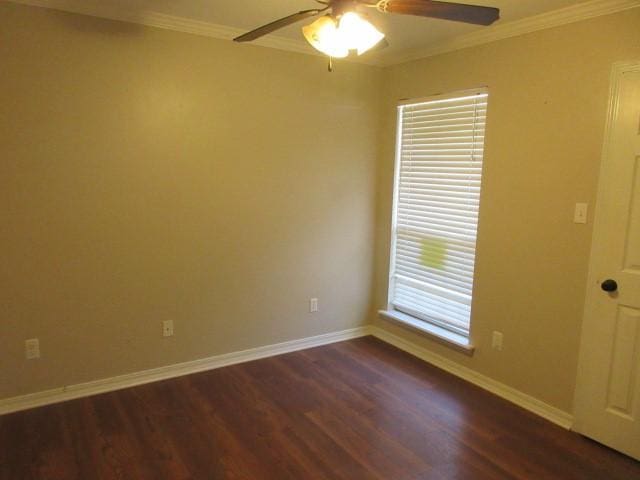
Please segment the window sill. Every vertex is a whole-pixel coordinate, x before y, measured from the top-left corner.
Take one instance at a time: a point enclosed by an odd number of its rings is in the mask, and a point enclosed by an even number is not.
[[[469,339],[461,335],[454,333],[432,324],[417,319],[409,315],[399,312],[391,310],[379,310],[379,316],[387,320],[391,320],[418,332],[428,338],[469,356],[473,355],[475,347],[470,344]]]

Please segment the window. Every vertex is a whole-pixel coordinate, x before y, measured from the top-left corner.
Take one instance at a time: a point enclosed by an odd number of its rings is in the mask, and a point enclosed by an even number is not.
[[[484,142],[484,137],[488,92],[483,89],[404,102],[398,106],[398,130],[389,295],[389,309],[468,338],[469,332]]]

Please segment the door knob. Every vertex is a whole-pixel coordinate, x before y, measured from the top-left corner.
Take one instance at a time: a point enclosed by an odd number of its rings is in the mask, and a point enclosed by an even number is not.
[[[606,279],[608,280],[603,281],[601,285],[601,289],[606,292],[613,292],[617,291],[618,287],[618,285],[616,281],[612,279]]]

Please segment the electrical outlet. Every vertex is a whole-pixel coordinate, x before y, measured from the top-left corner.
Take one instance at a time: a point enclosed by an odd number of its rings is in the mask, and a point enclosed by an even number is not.
[[[500,351],[502,350],[503,342],[503,333],[501,332],[495,331],[493,332],[492,341],[492,348],[497,350]]]
[[[311,313],[318,312],[318,299],[316,298],[311,298],[309,301],[309,312]]]
[[[576,203],[575,207],[574,218],[574,223],[579,224],[587,224],[588,207],[588,203]]]
[[[40,354],[39,339],[33,338],[34,339],[29,339],[25,341],[25,355],[27,359],[36,359],[40,358]]]
[[[163,337],[169,337],[174,335],[174,325],[172,320],[165,320],[167,321],[163,321],[162,325],[163,329]]]

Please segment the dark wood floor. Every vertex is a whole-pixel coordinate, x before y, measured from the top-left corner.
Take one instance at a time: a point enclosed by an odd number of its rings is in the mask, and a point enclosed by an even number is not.
[[[338,479],[349,480],[380,479],[406,480],[457,479],[572,479],[625,480],[640,479],[640,463],[547,422],[484,391],[424,363],[371,337],[367,337],[107,394],[0,417],[0,476],[1,480],[57,479],[100,480],[123,479],[148,480],[271,479],[277,480]]]

